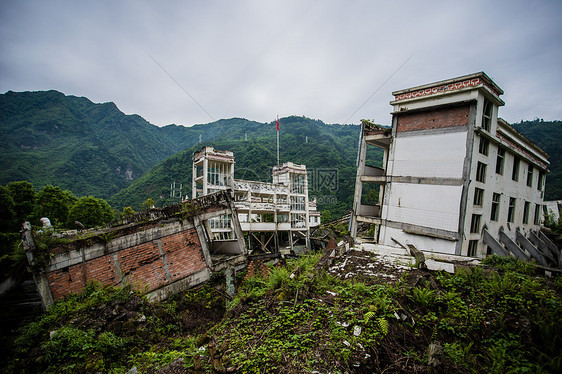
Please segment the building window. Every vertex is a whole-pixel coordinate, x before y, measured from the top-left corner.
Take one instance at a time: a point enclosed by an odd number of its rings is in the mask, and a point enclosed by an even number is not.
[[[479,148],[479,153],[483,155],[488,156],[489,144],[489,140],[483,137],[480,137]]]
[[[504,162],[505,156],[505,149],[500,147],[499,146],[497,154],[496,167],[496,173],[502,175],[503,175]]]
[[[512,180],[514,181],[518,181],[519,177],[520,159],[516,156],[514,156],[514,160],[512,172]]]
[[[230,215],[221,215],[218,217],[214,217],[209,219],[208,221],[211,229],[230,229],[231,227],[231,219]]]
[[[305,209],[305,198],[301,196],[291,196],[291,210],[302,211],[306,210]]]
[[[501,195],[498,193],[493,193],[493,196],[491,208],[491,220],[494,221],[498,221],[498,219],[500,208],[500,201]]]
[[[527,185],[528,187],[532,187],[533,175],[534,169],[532,165],[530,163],[528,166],[527,181]]]
[[[292,181],[292,185],[291,192],[294,193],[304,194],[305,193],[304,188],[305,184],[304,183],[305,176],[302,174],[293,174]]]
[[[491,102],[489,100],[485,99],[484,100],[484,105],[482,117],[482,128],[487,131],[490,132],[491,125],[492,111],[493,106]]]
[[[514,221],[515,209],[516,199],[514,198],[510,198],[509,202],[508,213],[507,221],[510,223],[513,223]]]
[[[472,215],[471,224],[470,233],[479,233],[480,231],[480,227],[481,215],[475,214]]]
[[[299,213],[295,214],[296,213],[291,213],[290,217],[291,221],[291,227],[294,228],[305,228],[306,226],[306,215],[304,214]]]
[[[486,164],[484,164],[480,162],[478,162],[477,166],[476,181],[484,183],[485,182],[486,174]]]
[[[524,205],[523,218],[523,224],[528,224],[529,213],[530,207],[530,203],[526,201],[525,201]]]
[[[539,172],[539,178],[537,188],[538,190],[543,191],[544,187],[545,178],[545,174],[542,170],[540,171]]]
[[[540,209],[541,207],[538,203],[535,207],[534,218],[534,224],[536,225],[540,225]]]
[[[470,257],[476,257],[477,253],[478,244],[478,240],[470,240],[469,242],[468,251],[467,255]]]
[[[482,206],[483,204],[483,202],[484,190],[479,188],[475,188],[474,201],[474,205],[477,206]]]

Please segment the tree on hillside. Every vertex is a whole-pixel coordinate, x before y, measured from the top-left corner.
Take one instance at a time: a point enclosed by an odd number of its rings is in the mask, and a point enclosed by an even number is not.
[[[8,188],[0,185],[0,232],[13,232],[16,226],[17,226],[16,221],[15,203]]]
[[[62,225],[66,223],[68,219],[68,214],[71,207],[76,203],[77,199],[70,191],[66,190],[64,191],[58,186],[47,185],[37,194],[36,204],[33,215],[36,220],[42,217],[48,217],[54,225]]]
[[[153,199],[152,198],[148,198],[142,205],[143,209],[149,210],[153,208],[155,204]]]
[[[130,218],[134,216],[136,212],[129,206],[125,206],[127,207],[124,207],[122,213],[120,214],[122,218]]]
[[[113,215],[112,210],[108,203],[105,200],[96,198],[92,196],[87,196],[79,199],[71,208],[68,215],[68,226],[71,227],[74,221],[78,221],[84,225],[84,226],[89,228],[102,225],[111,222],[113,219]]]
[[[26,181],[11,182],[7,186],[9,190],[14,201],[14,208],[16,216],[17,223],[20,224],[27,220],[32,212],[34,207],[36,194],[32,184]]]

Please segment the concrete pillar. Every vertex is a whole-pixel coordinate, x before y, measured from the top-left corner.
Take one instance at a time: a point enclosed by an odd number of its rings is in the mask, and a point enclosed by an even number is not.
[[[361,204],[362,186],[361,177],[364,173],[366,154],[366,149],[367,145],[364,136],[364,126],[362,123],[361,128],[359,145],[359,149],[357,163],[357,168],[354,199],[352,214],[351,217],[351,228],[350,233],[353,238],[355,238],[357,234],[357,216]]]

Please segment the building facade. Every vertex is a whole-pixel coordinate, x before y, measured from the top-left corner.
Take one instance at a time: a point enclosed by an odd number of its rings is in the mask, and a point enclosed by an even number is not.
[[[288,251],[310,246],[310,228],[320,224],[320,213],[316,209],[316,201],[309,201],[308,192],[308,183],[306,166],[287,162],[280,166],[274,166],[272,172],[272,183],[234,179],[234,152],[216,150],[212,147],[205,147],[193,155],[192,199],[222,190],[232,189],[239,222],[247,238],[249,251],[276,252],[284,249]],[[232,233],[231,217],[225,216],[210,222],[216,244],[230,240]]]
[[[351,234],[356,235],[358,222],[366,222],[377,226],[377,239],[380,244],[394,245],[398,242],[414,243],[419,249],[449,254],[481,257],[490,252],[488,237],[505,236],[516,242],[518,235],[530,236],[531,231],[538,231],[541,225],[545,178],[549,163],[547,154],[498,116],[498,109],[505,104],[500,96],[504,93],[485,73],[481,72],[456,78],[393,92],[392,128],[388,129],[364,123],[362,127]],[[375,146],[384,149],[383,168],[377,168],[364,164],[367,146]],[[375,183],[379,188],[379,205],[365,205],[361,198],[365,183]]]

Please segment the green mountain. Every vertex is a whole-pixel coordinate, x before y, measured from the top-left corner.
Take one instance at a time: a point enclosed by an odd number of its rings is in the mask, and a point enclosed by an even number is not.
[[[523,121],[512,125],[516,130],[531,140],[549,154],[550,158],[550,164],[549,168],[550,172],[547,175],[546,183],[545,200],[562,200],[562,121],[544,121],[540,118],[533,121]]]
[[[239,118],[226,119],[188,127],[173,125],[156,127],[137,115],[125,115],[112,103],[96,104],[83,97],[68,96],[56,91],[24,92],[9,92],[0,95],[0,158],[3,162],[0,185],[19,180],[28,180],[38,189],[50,183],[72,191],[77,196],[92,195],[106,199],[116,208],[128,206],[138,209],[146,199],[151,198],[160,206],[173,202],[170,196],[170,184],[176,181],[176,187],[183,186],[182,195],[190,195],[192,153],[209,144],[220,150],[232,150],[235,155],[237,178],[271,181],[271,167],[276,163],[276,122],[261,123]],[[280,160],[308,165],[310,194],[318,199],[319,207],[340,214],[351,207],[353,197],[359,126],[330,124],[304,117],[294,116],[280,119]],[[546,199],[562,199],[562,151],[559,143],[562,133],[561,121],[546,122],[538,120],[514,124],[515,128],[550,154],[550,173],[547,178]],[[376,150],[368,155],[369,164],[380,165],[382,154]]]
[[[176,181],[176,186],[183,185],[182,194],[191,196],[192,154],[206,145],[212,146],[216,149],[233,151],[235,159],[235,178],[265,181],[271,181],[272,166],[276,164],[276,126],[274,122],[268,124],[251,122],[239,119],[229,119],[205,125],[211,133],[229,133],[228,137],[223,136],[203,142],[174,155],[159,164],[109,200],[110,204],[115,207],[131,206],[137,208],[148,198],[152,198],[159,207],[174,202],[170,195],[170,184]],[[328,125],[320,121],[302,117],[294,116],[280,119],[280,163],[288,161],[307,165],[310,195],[317,198],[320,208],[329,209],[335,214],[341,214],[351,207],[355,181],[355,167],[359,126]],[[369,157],[371,164],[380,164],[383,153],[374,151]]]
[[[18,180],[29,180],[36,188],[50,183],[72,191],[77,195],[94,195],[98,197],[107,198],[124,188],[158,162],[176,152],[180,149],[162,129],[150,124],[138,115],[125,115],[113,103],[95,104],[83,97],[66,96],[58,91],[10,93],[0,95],[0,155],[3,162],[3,169],[0,175],[0,184]]]

